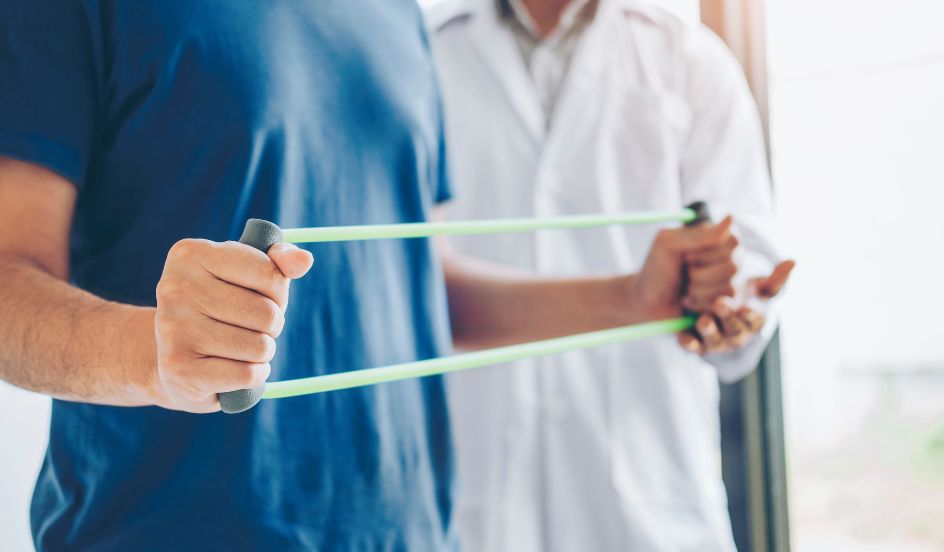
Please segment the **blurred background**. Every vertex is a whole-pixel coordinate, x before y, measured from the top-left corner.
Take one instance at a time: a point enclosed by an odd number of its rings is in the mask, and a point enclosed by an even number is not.
[[[771,157],[783,243],[801,262],[782,315],[782,371],[784,387],[791,533],[794,549],[808,551],[905,551],[944,550],[944,326],[939,319],[944,300],[939,292],[944,263],[944,167],[944,105],[944,1],[902,0],[892,3],[869,0],[767,0],[767,28]]]
[[[775,343],[757,376],[725,391],[725,473],[740,550],[855,551],[944,551],[944,325],[938,318],[944,310],[941,281],[944,266],[944,3],[939,0],[664,0],[656,2],[693,22],[702,19],[726,40],[742,62],[769,125],[769,144],[782,243],[787,254],[799,260],[783,310],[779,347]],[[10,551],[29,550],[28,503],[47,439],[49,400],[0,383],[0,475],[0,547]]]

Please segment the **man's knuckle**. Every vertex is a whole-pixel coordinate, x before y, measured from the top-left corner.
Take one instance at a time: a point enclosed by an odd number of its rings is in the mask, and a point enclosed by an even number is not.
[[[199,253],[200,245],[200,240],[189,238],[177,241],[170,249],[168,256],[176,260],[185,260],[191,258]]]
[[[264,384],[271,372],[271,365],[267,362],[265,363],[256,363],[250,365],[252,376],[250,383],[253,387]]]
[[[269,278],[267,284],[273,299],[279,304],[283,304],[287,301],[290,282],[279,270],[278,268],[273,265],[273,273],[269,275]]]
[[[256,373],[252,364],[243,363],[238,365],[235,370],[234,383],[239,386],[245,389],[253,387],[256,381]]]
[[[179,294],[179,287],[180,287],[174,279],[165,277],[159,281],[156,287],[156,295],[159,306],[162,300],[171,300]]]
[[[268,335],[263,333],[259,333],[254,335],[249,344],[249,354],[254,362],[268,362],[275,356],[275,341]]]
[[[274,358],[276,351],[276,345],[275,341],[271,336],[263,334],[263,353],[262,357],[264,362],[269,362]]]
[[[271,335],[276,335],[280,333],[284,324],[284,316],[278,305],[271,301],[265,301],[262,307],[262,312],[261,316],[265,331]]]
[[[658,231],[654,239],[654,244],[661,246],[667,245],[672,239],[673,234],[671,229],[663,229]]]

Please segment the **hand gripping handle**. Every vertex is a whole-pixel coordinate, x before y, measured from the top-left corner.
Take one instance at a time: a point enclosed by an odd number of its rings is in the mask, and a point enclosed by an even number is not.
[[[711,222],[711,216],[706,202],[702,201],[697,201],[685,206],[695,212],[695,218],[684,225],[688,227],[698,226],[698,225]],[[686,309],[683,310],[684,315],[695,320],[699,319],[700,313]]]
[[[265,253],[275,244],[283,241],[282,231],[279,226],[267,221],[259,219],[249,219],[239,240],[240,243],[249,245]],[[220,393],[218,397],[223,412],[230,414],[243,412],[253,407],[261,400],[265,387],[264,383],[256,388]]]

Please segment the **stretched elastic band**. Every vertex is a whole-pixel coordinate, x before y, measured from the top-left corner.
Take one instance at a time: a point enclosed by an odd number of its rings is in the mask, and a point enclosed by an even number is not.
[[[678,318],[568,336],[420,361],[291,380],[269,382],[262,396],[263,399],[275,399],[326,392],[472,369],[530,358],[550,355],[600,346],[628,342],[660,335],[677,333],[692,327],[694,319],[690,317]]]
[[[421,361],[292,380],[276,381],[252,390],[242,390],[219,394],[223,412],[236,413],[248,410],[262,398],[271,399],[331,391],[476,368],[534,357],[641,339],[657,335],[680,332],[692,326],[695,320],[689,315],[681,318],[624,327]],[[264,251],[279,241],[291,243],[327,242],[520,232],[553,229],[573,229],[620,225],[628,225],[676,222],[695,224],[708,219],[707,208],[703,202],[696,202],[681,210],[510,219],[300,228],[282,229],[267,221],[252,219],[248,221],[241,241]]]
[[[435,222],[345,226],[281,229],[284,241],[290,243],[330,242],[404,238],[416,238],[437,236],[509,233],[553,229],[575,229],[617,225],[631,225],[676,222],[688,223],[696,220],[698,215],[692,207],[678,210],[662,211],[628,212],[612,214],[574,215],[554,217]]]

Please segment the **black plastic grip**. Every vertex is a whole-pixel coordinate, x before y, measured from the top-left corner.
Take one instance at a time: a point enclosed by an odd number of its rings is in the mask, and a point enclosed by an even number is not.
[[[686,226],[695,226],[703,223],[710,222],[711,218],[707,203],[703,201],[696,201],[685,207],[692,210],[695,212],[695,219],[687,223]]]
[[[686,208],[693,210],[695,214],[695,218],[684,225],[688,227],[697,226],[701,224],[711,222],[711,216],[706,202],[702,201],[696,201],[686,206]],[[683,310],[684,315],[697,320],[700,315],[700,313],[686,309]]]
[[[280,227],[270,222],[259,219],[249,219],[239,240],[240,243],[249,245],[263,252],[267,252],[273,245],[284,241]],[[265,383],[257,388],[220,393],[218,397],[223,412],[230,414],[243,412],[255,406],[261,400],[265,387]]]

